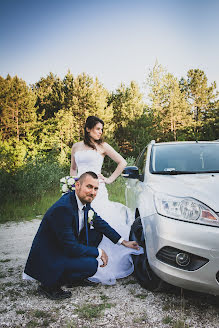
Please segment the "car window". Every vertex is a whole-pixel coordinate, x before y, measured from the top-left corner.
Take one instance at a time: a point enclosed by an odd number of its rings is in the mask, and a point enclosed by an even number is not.
[[[193,172],[200,173],[211,171],[219,171],[219,143],[194,143],[190,144],[180,143],[178,144],[158,145],[154,145],[152,151],[152,157],[150,165],[150,169],[152,173],[161,172],[181,171],[186,172]]]
[[[140,154],[137,159],[135,163],[135,164],[139,169],[139,174],[142,175],[144,174],[145,164],[146,163],[147,151],[148,147],[145,147]]]

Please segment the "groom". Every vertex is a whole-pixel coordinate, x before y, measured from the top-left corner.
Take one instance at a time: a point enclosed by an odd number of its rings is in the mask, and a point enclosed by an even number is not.
[[[107,237],[114,243],[118,243],[126,247],[135,249],[139,249],[138,244],[134,241],[126,241],[105,221],[100,217],[91,209],[90,204],[97,194],[99,184],[97,175],[92,172],[86,172],[79,178],[75,184],[75,191],[63,195],[46,213],[35,236],[27,261],[24,272],[41,283],[40,290],[48,297],[52,299],[61,299],[71,297],[71,292],[62,290],[61,286],[74,284],[72,285],[89,284],[87,278],[92,276],[96,273],[98,265],[98,257],[102,260],[102,267],[106,266],[108,261],[107,255],[103,249],[97,248],[102,238],[103,234]]]

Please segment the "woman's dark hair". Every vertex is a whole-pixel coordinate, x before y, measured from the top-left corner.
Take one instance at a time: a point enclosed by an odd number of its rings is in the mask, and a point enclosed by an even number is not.
[[[84,129],[84,144],[94,149],[96,149],[95,145],[94,145],[90,139],[90,136],[88,130],[87,132],[87,128],[90,129],[91,129],[95,127],[97,123],[101,123],[104,127],[104,121],[99,118],[95,116],[89,116],[86,121]],[[97,144],[101,144],[103,141],[103,139],[101,137],[99,140],[95,140],[95,141]]]

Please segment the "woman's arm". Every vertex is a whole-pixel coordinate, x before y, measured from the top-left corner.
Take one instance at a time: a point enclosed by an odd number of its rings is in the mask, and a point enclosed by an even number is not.
[[[103,144],[104,150],[104,154],[108,156],[114,161],[117,163],[117,167],[110,177],[108,178],[101,176],[105,183],[109,184],[116,180],[116,179],[122,172],[125,167],[126,167],[127,163],[125,159],[108,144],[106,142]]]
[[[74,155],[75,153],[76,144],[75,143],[72,147],[71,156],[71,161],[70,172],[70,176],[77,176],[77,166],[76,164]]]

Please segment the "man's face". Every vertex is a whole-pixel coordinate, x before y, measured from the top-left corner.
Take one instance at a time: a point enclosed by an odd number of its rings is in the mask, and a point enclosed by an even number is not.
[[[77,195],[82,203],[84,204],[92,202],[96,195],[98,190],[99,183],[98,179],[95,179],[93,178],[89,175],[87,175],[81,184],[80,180],[79,182],[78,180],[75,185],[75,190]]]

